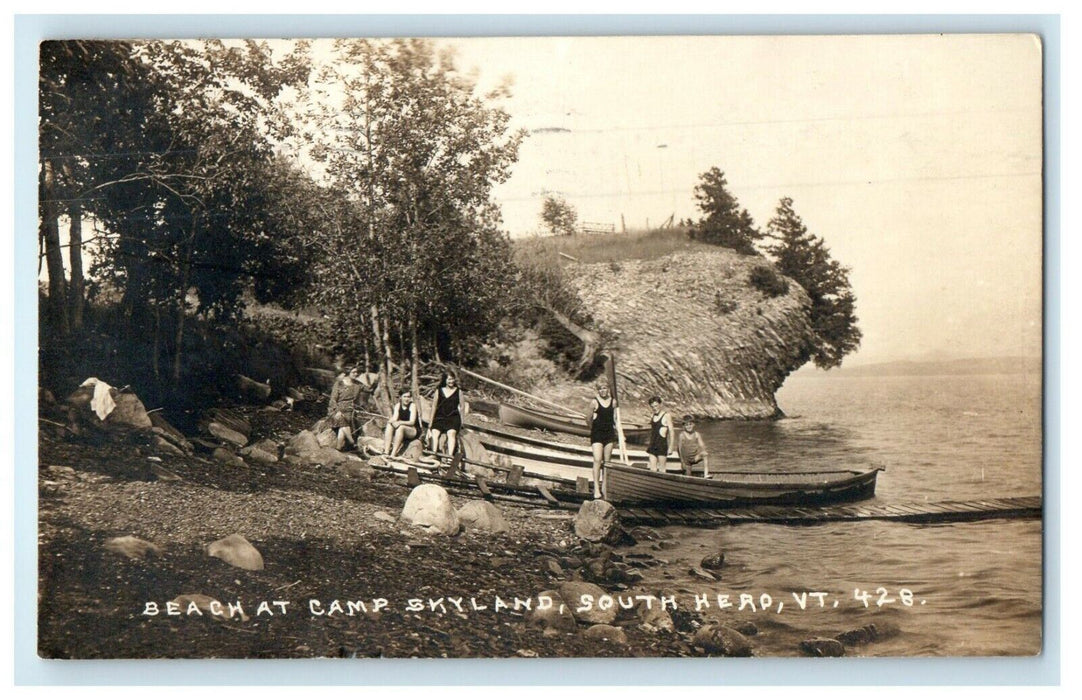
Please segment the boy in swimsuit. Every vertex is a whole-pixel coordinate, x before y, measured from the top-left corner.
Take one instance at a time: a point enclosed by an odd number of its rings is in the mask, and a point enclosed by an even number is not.
[[[701,463],[705,477],[709,477],[708,464],[708,452],[702,438],[701,434],[695,431],[695,424],[693,416],[685,415],[683,421],[684,427],[677,440],[677,449],[685,475],[691,476],[693,467]]]

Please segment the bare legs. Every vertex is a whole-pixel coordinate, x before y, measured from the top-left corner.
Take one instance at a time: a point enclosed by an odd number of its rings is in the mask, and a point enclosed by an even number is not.
[[[648,466],[651,471],[660,472],[664,472],[668,455],[660,455],[648,454]]]
[[[454,455],[457,445],[457,430],[453,429],[448,430],[444,433],[434,429],[429,430],[430,447],[430,451],[434,452],[438,452],[440,435],[443,434],[447,436],[447,455]]]
[[[384,435],[384,454],[394,455],[397,454],[406,440],[415,438],[417,435],[417,429],[411,425],[401,425],[394,427],[388,422]]]
[[[338,429],[336,447],[340,451],[345,447],[346,441],[352,446],[356,445],[352,433],[351,428],[347,426]]]
[[[591,448],[593,456],[593,468],[594,498],[598,499],[602,498],[602,490],[601,471],[603,463],[610,461],[613,448],[613,443],[592,443]]]

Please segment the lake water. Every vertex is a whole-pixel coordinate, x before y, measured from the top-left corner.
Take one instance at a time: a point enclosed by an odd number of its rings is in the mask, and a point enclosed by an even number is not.
[[[1041,520],[992,520],[969,523],[919,525],[879,521],[843,522],[810,526],[742,525],[713,530],[671,527],[679,545],[659,552],[648,542],[635,547],[670,561],[670,566],[652,568],[645,583],[674,594],[681,608],[708,601],[701,615],[732,623],[752,621],[760,631],[754,638],[758,655],[799,655],[799,641],[816,636],[829,636],[874,623],[878,629],[897,628],[896,636],[846,651],[869,656],[920,655],[1029,655],[1041,652],[1042,528]],[[789,418],[767,422],[717,422],[698,425],[711,451],[711,469],[802,470],[882,465],[875,499],[882,504],[1041,495],[1041,377],[1036,374],[916,377],[850,377],[816,374],[791,377],[778,395],[778,403]],[[716,583],[690,573],[706,554],[723,551],[727,562]],[[825,592],[823,608],[814,596],[806,597],[803,611],[793,593]],[[756,605],[739,610],[740,594],[752,595]],[[720,609],[717,594],[728,595],[732,607]],[[855,596],[856,589],[869,592],[868,607]]]

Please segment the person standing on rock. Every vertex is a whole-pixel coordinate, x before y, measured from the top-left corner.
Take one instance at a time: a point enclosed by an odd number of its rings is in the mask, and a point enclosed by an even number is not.
[[[457,378],[455,374],[446,372],[440,387],[436,390],[432,403],[432,410],[429,419],[429,433],[430,451],[438,452],[440,436],[445,433],[447,439],[447,455],[454,455],[457,445],[457,437],[462,427],[462,417],[468,412],[462,394],[457,384]]]
[[[658,396],[654,396],[649,399],[649,404],[652,410],[650,440],[647,448],[648,462],[650,470],[658,472],[664,472],[668,454],[671,452],[674,433],[673,425],[670,415],[662,410],[662,399]]]
[[[598,382],[596,386],[597,393],[592,402],[590,438],[593,461],[594,499],[602,498],[601,483],[601,471],[604,463],[610,460],[614,444],[617,439],[615,418],[616,400],[610,396],[610,389],[608,384],[604,382]]]
[[[406,389],[401,392],[399,401],[392,409],[387,421],[384,438],[384,454],[393,456],[398,453],[401,447],[406,441],[416,438],[419,434],[417,425],[418,407],[412,400],[411,390]]]
[[[360,370],[356,367],[351,367],[333,387],[328,407],[328,416],[331,422],[331,427],[337,431],[337,448],[340,452],[348,442],[350,446],[356,446],[352,433],[354,425],[355,413],[362,394],[362,386],[358,379]]]
[[[693,416],[685,415],[683,421],[684,428],[677,439],[677,449],[685,475],[691,476],[693,467],[702,463],[704,477],[709,477],[708,460],[708,452],[701,435],[695,429],[695,424]]]

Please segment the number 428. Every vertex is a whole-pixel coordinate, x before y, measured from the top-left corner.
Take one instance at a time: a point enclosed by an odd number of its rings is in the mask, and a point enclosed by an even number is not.
[[[895,604],[899,602],[906,607],[910,607],[914,605],[914,594],[910,589],[904,588],[899,589],[896,597],[891,597],[887,588],[883,587],[879,587],[875,589],[875,595],[866,590],[858,588],[854,588],[854,599],[862,603],[865,608],[869,608],[873,599],[877,607]]]

